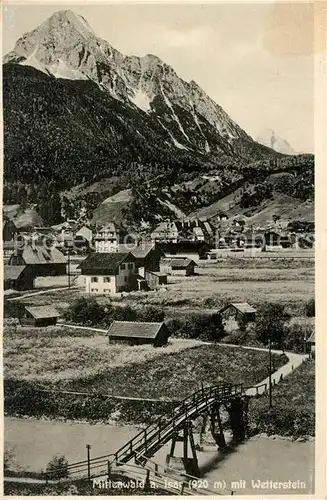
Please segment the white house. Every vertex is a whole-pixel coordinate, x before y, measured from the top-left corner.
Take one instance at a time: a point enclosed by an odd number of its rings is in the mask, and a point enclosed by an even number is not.
[[[95,243],[95,250],[100,253],[107,252],[119,252],[119,244],[123,243],[124,234],[122,232],[114,223],[109,223],[109,224],[101,228],[96,234],[94,239]]]
[[[137,272],[136,259],[131,253],[109,252],[97,252],[89,255],[77,268],[81,269],[81,274],[85,280],[85,289],[87,293],[98,294],[112,294],[124,291],[128,291],[137,289]]]

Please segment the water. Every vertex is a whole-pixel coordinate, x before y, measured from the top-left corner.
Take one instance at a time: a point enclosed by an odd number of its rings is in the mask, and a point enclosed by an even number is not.
[[[228,454],[219,454],[213,446],[205,446],[205,452],[198,452],[199,466],[205,471],[205,477],[212,484],[216,482],[216,488],[220,489],[220,483],[239,494],[306,494],[313,493],[314,460],[314,442],[292,442],[280,439],[269,439],[262,437],[255,437],[238,446]],[[52,421],[29,420],[7,417],[5,421],[4,437],[7,444],[14,447],[14,451],[16,463],[25,469],[41,471],[56,453],[63,453],[70,463],[86,459],[86,444],[91,444],[91,457],[113,453],[138,432],[138,428],[102,425],[102,424],[93,425],[82,423],[72,423]],[[162,465],[170,447],[167,443],[153,459]],[[176,455],[181,455],[181,448],[176,446]],[[273,484],[263,484],[267,481],[276,482],[275,489]],[[263,482],[260,488],[253,487],[259,485],[259,481]],[[277,485],[278,481],[284,485]]]

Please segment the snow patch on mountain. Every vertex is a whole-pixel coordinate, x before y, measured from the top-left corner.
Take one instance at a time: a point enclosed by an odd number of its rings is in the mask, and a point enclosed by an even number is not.
[[[129,99],[139,108],[146,112],[152,111],[151,110],[150,100],[147,95],[142,89],[138,89],[134,92],[134,96],[130,96]]]
[[[47,67],[48,70],[50,74],[51,74],[57,78],[75,80],[87,80],[87,77],[82,73],[78,70],[68,67],[62,59],[58,59],[58,62]]]

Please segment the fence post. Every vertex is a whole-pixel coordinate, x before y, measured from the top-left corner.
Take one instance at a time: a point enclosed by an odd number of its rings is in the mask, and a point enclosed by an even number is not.
[[[108,459],[107,464],[107,468],[108,480],[109,482],[111,471],[110,462]]]

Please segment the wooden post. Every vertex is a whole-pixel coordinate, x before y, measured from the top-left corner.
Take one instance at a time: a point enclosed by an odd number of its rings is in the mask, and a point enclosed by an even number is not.
[[[87,452],[87,461],[88,475],[88,479],[90,482],[91,478],[91,472],[90,455],[90,451],[91,447],[88,443],[86,446]]]
[[[145,428],[144,431],[144,435],[145,447],[146,452],[147,450],[147,432]]]
[[[187,459],[188,457],[188,430],[186,425],[185,424],[183,431],[183,438],[184,436],[183,443],[183,455],[184,459]]]
[[[107,464],[107,470],[108,480],[109,482],[111,471],[110,462],[108,459]]]

